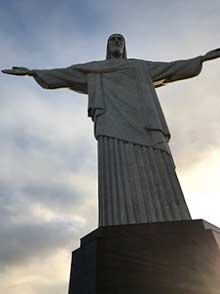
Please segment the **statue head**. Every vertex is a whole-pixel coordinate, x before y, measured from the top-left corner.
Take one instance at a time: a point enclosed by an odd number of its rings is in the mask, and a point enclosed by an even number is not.
[[[123,35],[119,34],[112,34],[108,39],[107,46],[107,50],[106,59],[117,58],[122,58],[126,59],[127,57],[126,47],[125,43],[125,39]]]

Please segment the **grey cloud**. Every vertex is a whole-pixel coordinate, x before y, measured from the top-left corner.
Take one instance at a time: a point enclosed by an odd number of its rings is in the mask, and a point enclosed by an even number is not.
[[[10,266],[21,263],[24,265],[26,262],[30,262],[30,259],[47,257],[56,253],[56,251],[67,247],[70,249],[74,238],[79,237],[79,233],[75,233],[75,229],[73,224],[63,223],[43,223],[39,224],[4,224],[1,226],[0,237],[0,261],[1,259],[0,268],[3,270]]]
[[[73,246],[77,246],[79,238],[95,227],[97,218],[97,195],[94,191],[96,170],[96,145],[92,135],[92,124],[87,121],[87,98],[67,90],[47,91],[40,88],[32,79],[13,77],[0,74],[1,91],[0,108],[0,166],[0,225],[0,258],[1,270],[10,269],[24,263],[31,265],[34,259],[41,259],[67,248],[70,252]],[[105,55],[106,40],[109,34],[119,31],[127,37],[128,56],[154,60],[169,60],[192,57],[219,46],[219,21],[218,12],[220,8],[220,0],[213,0],[211,4],[204,0],[186,1],[138,1],[138,5],[132,0],[120,1],[94,1],[92,7],[92,21],[85,13],[69,9],[63,3],[55,6],[54,1],[39,2],[25,0],[16,4],[17,10],[4,9],[4,5],[0,8],[1,38],[1,68],[17,65],[23,65],[32,68],[44,68],[61,67],[92,60],[104,59]],[[172,134],[171,146],[178,168],[184,172],[206,156],[210,150],[220,148],[219,135],[219,93],[218,88],[219,62],[205,65],[202,74],[198,78],[161,88],[159,94]],[[48,284],[40,284],[40,278],[38,283],[32,285],[33,293],[64,293],[65,285],[58,279],[48,281]],[[54,219],[47,222],[36,218],[32,212],[38,205],[53,213]],[[73,220],[74,214],[82,218],[85,222]],[[78,175],[77,179],[70,183],[68,179]],[[83,175],[92,180],[88,183],[84,180]],[[22,286],[16,293],[22,293]],[[86,186],[88,193],[83,190]]]
[[[37,187],[37,191],[26,191],[28,195],[23,192],[15,192],[3,183],[1,183],[0,206],[0,222],[1,226],[0,235],[0,269],[3,270],[8,267],[17,265],[21,263],[24,264],[34,258],[40,258],[52,255],[54,255],[56,251],[65,248],[71,250],[73,247],[75,240],[79,240],[80,232],[85,230],[82,224],[76,221],[69,221],[63,217],[63,221],[54,220],[49,222],[39,219],[34,218],[32,214],[32,209],[40,202],[42,208],[47,205],[52,211],[55,210],[58,219],[62,211],[73,210],[69,212],[73,214],[75,209],[80,206],[79,203],[75,203],[74,207],[74,198],[72,194],[73,193],[65,195],[65,188],[62,189],[62,195],[57,194],[56,190],[52,194],[50,190],[46,196],[47,189],[45,189]]]
[[[220,112],[218,94],[214,88],[217,85],[218,75],[215,68],[213,73],[213,67],[204,65],[202,72],[198,78],[172,85],[159,91],[159,96],[167,117],[168,123],[170,126],[172,136],[171,141],[171,147],[178,166],[181,169],[185,171],[190,168],[195,164],[207,157],[209,152],[220,147],[220,141],[219,137],[220,129],[219,110]]]
[[[38,184],[26,185],[22,192],[24,196],[29,201],[39,202],[43,206],[50,207],[48,208],[53,209],[58,212],[61,211],[74,213],[74,209],[75,209],[85,203],[85,195],[79,191],[74,191],[74,188],[68,187],[64,182],[63,186],[62,184],[51,183],[51,185],[47,184],[49,185],[45,185],[39,186]]]

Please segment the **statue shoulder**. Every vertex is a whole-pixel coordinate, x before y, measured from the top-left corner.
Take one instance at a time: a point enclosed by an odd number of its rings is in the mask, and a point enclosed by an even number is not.
[[[84,73],[89,73],[96,72],[103,68],[103,66],[107,65],[105,60],[104,61],[100,60],[102,61],[92,61],[85,63],[76,64],[71,66],[71,69],[77,70]]]
[[[136,58],[129,58],[128,60],[132,62],[133,63],[143,64],[147,64],[151,61]]]
[[[139,66],[143,67],[143,66],[147,69],[149,69],[149,67],[151,63],[151,61],[140,59],[135,58],[131,58],[127,60],[131,61],[129,62],[131,63],[135,66]]]

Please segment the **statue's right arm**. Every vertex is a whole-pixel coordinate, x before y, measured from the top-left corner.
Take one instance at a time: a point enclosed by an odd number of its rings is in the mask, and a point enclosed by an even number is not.
[[[16,75],[23,76],[27,75],[28,76],[32,76],[32,71],[27,68],[23,67],[12,67],[12,69],[6,69],[1,71],[6,74]]]
[[[3,73],[14,75],[25,76],[32,76],[40,86],[46,89],[69,88],[78,92],[83,93],[87,93],[87,79],[85,74],[74,68],[74,66],[69,67],[57,69],[41,70],[31,70],[27,68],[23,67],[13,67],[10,69],[2,70]]]

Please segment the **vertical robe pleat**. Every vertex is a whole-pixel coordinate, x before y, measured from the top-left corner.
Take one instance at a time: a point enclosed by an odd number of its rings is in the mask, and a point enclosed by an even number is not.
[[[115,138],[100,136],[98,139],[99,169],[98,167],[99,183],[99,226],[126,224],[156,222],[191,219],[189,211],[175,171],[175,167],[171,155],[161,150],[150,147],[125,142]]]

